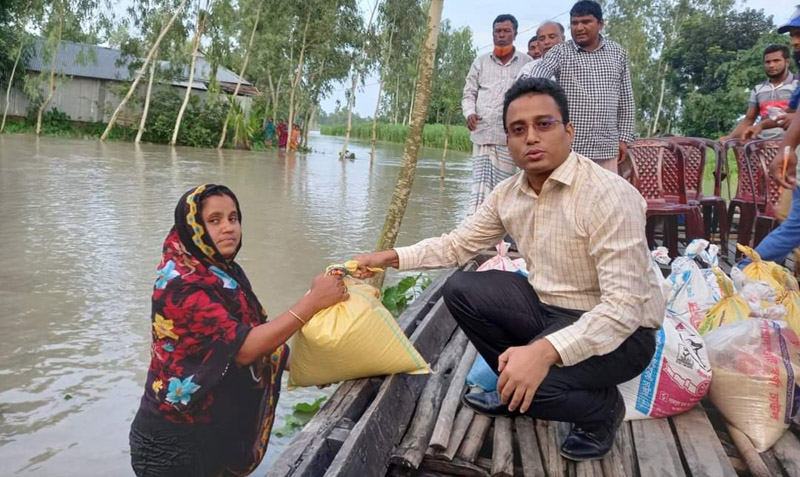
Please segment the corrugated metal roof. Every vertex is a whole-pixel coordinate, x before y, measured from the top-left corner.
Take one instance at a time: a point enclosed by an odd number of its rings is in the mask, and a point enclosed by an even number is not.
[[[123,57],[121,51],[106,47],[62,41],[58,52],[56,64],[57,72],[66,75],[119,81],[130,80],[135,76],[136,70],[132,74],[128,67],[129,60]],[[50,62],[44,60],[43,50],[44,40],[40,38],[36,41],[33,54],[29,62],[28,70],[43,72],[50,70]],[[195,81],[207,83],[211,74],[211,65],[203,56],[198,56],[195,66]],[[218,81],[235,83],[238,79],[238,75],[225,67],[219,65],[216,75]],[[188,80],[189,66],[185,65],[182,75],[184,80]],[[161,67],[165,69],[170,65],[166,62],[161,62]],[[243,79],[242,84],[247,85],[252,84]]]

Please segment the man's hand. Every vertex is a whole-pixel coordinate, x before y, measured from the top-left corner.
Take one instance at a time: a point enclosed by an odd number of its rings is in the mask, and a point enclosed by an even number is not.
[[[784,130],[788,130],[789,126],[794,118],[795,113],[785,113],[777,118],[776,121],[780,127],[784,129]]]
[[[762,124],[760,123],[746,128],[743,134],[743,139],[747,140],[752,139],[757,139],[762,131]]]
[[[498,359],[498,372],[500,373],[498,381],[498,390],[503,404],[508,404],[509,411],[514,411],[519,407],[520,412],[524,413],[529,409],[538,388],[548,373],[551,366],[557,363],[560,357],[555,348],[546,339],[539,339],[526,346],[508,348]]]
[[[467,121],[467,126],[470,131],[475,131],[477,127],[477,123],[482,120],[482,117],[476,114],[472,114],[468,116]]]
[[[769,176],[784,188],[792,190],[797,187],[797,182],[796,169],[798,159],[794,149],[789,146],[782,147],[772,161],[769,168]],[[783,176],[784,166],[784,149],[788,147],[788,154],[786,172],[786,177]]]
[[[399,257],[396,251],[392,249],[383,251],[361,254],[354,257],[353,260],[358,262],[359,278],[370,278],[376,274],[368,269],[370,268],[385,268],[390,267],[399,268]]]
[[[618,164],[623,162],[625,160],[627,152],[627,145],[625,142],[621,141],[619,143],[619,155],[617,159]]]

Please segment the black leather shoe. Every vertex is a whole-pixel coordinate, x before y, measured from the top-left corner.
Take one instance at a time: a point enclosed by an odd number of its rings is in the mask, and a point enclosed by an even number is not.
[[[499,393],[495,390],[490,392],[472,393],[465,394],[462,398],[462,403],[477,413],[491,417],[506,417],[514,415],[518,415],[518,412],[511,412],[506,405],[502,404]]]
[[[611,451],[616,433],[623,421],[625,413],[624,401],[617,390],[617,402],[611,413],[605,421],[595,426],[575,426],[565,440],[560,449],[560,454],[564,457],[573,461],[588,461],[602,458]]]

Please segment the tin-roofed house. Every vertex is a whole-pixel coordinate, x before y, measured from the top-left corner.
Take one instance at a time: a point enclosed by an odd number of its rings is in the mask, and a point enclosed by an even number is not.
[[[62,41],[57,55],[56,72],[67,81],[59,81],[48,109],[55,108],[67,114],[73,121],[88,122],[107,122],[120,100],[120,96],[125,94],[128,85],[135,77],[139,70],[129,68],[131,59],[119,50],[100,46]],[[192,86],[193,94],[207,95],[213,66],[198,52]],[[37,39],[26,70],[29,75],[49,75],[50,61],[45,59],[42,46],[45,40]],[[21,88],[15,86],[11,91],[9,116],[26,116],[31,103]],[[239,76],[223,66],[218,66],[215,77],[220,90],[232,95]],[[189,66],[184,65],[181,72],[168,81],[166,75],[155,76],[160,80],[159,88],[179,88],[183,90],[188,86]],[[249,110],[252,98],[259,90],[243,78],[237,98],[245,111]],[[141,105],[135,102],[128,104],[116,122],[126,124],[137,121],[141,113]],[[161,61],[158,67],[163,71],[169,71],[170,63]],[[147,83],[142,81],[136,91],[143,96]],[[5,107],[5,96],[0,94],[0,107]]]

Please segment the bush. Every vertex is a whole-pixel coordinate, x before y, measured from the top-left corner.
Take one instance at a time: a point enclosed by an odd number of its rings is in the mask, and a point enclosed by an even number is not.
[[[199,96],[192,95],[183,117],[177,140],[178,145],[197,147],[216,147],[227,112],[227,106],[222,102],[203,101]],[[155,143],[168,144],[171,139],[177,115],[184,97],[176,91],[156,92],[151,99],[149,112],[143,136],[143,141]]]
[[[404,143],[408,133],[408,127],[400,124],[378,123],[377,128],[377,138],[381,141]],[[468,152],[472,152],[472,144],[469,131],[465,126],[457,125],[451,125],[448,149]],[[426,147],[443,148],[446,126],[442,124],[426,124],[423,131],[423,139],[422,144]],[[352,125],[351,137],[368,140],[372,138],[372,122],[361,122]],[[321,126],[321,134],[329,135],[344,136],[346,132],[346,124],[337,124],[335,125]]]

